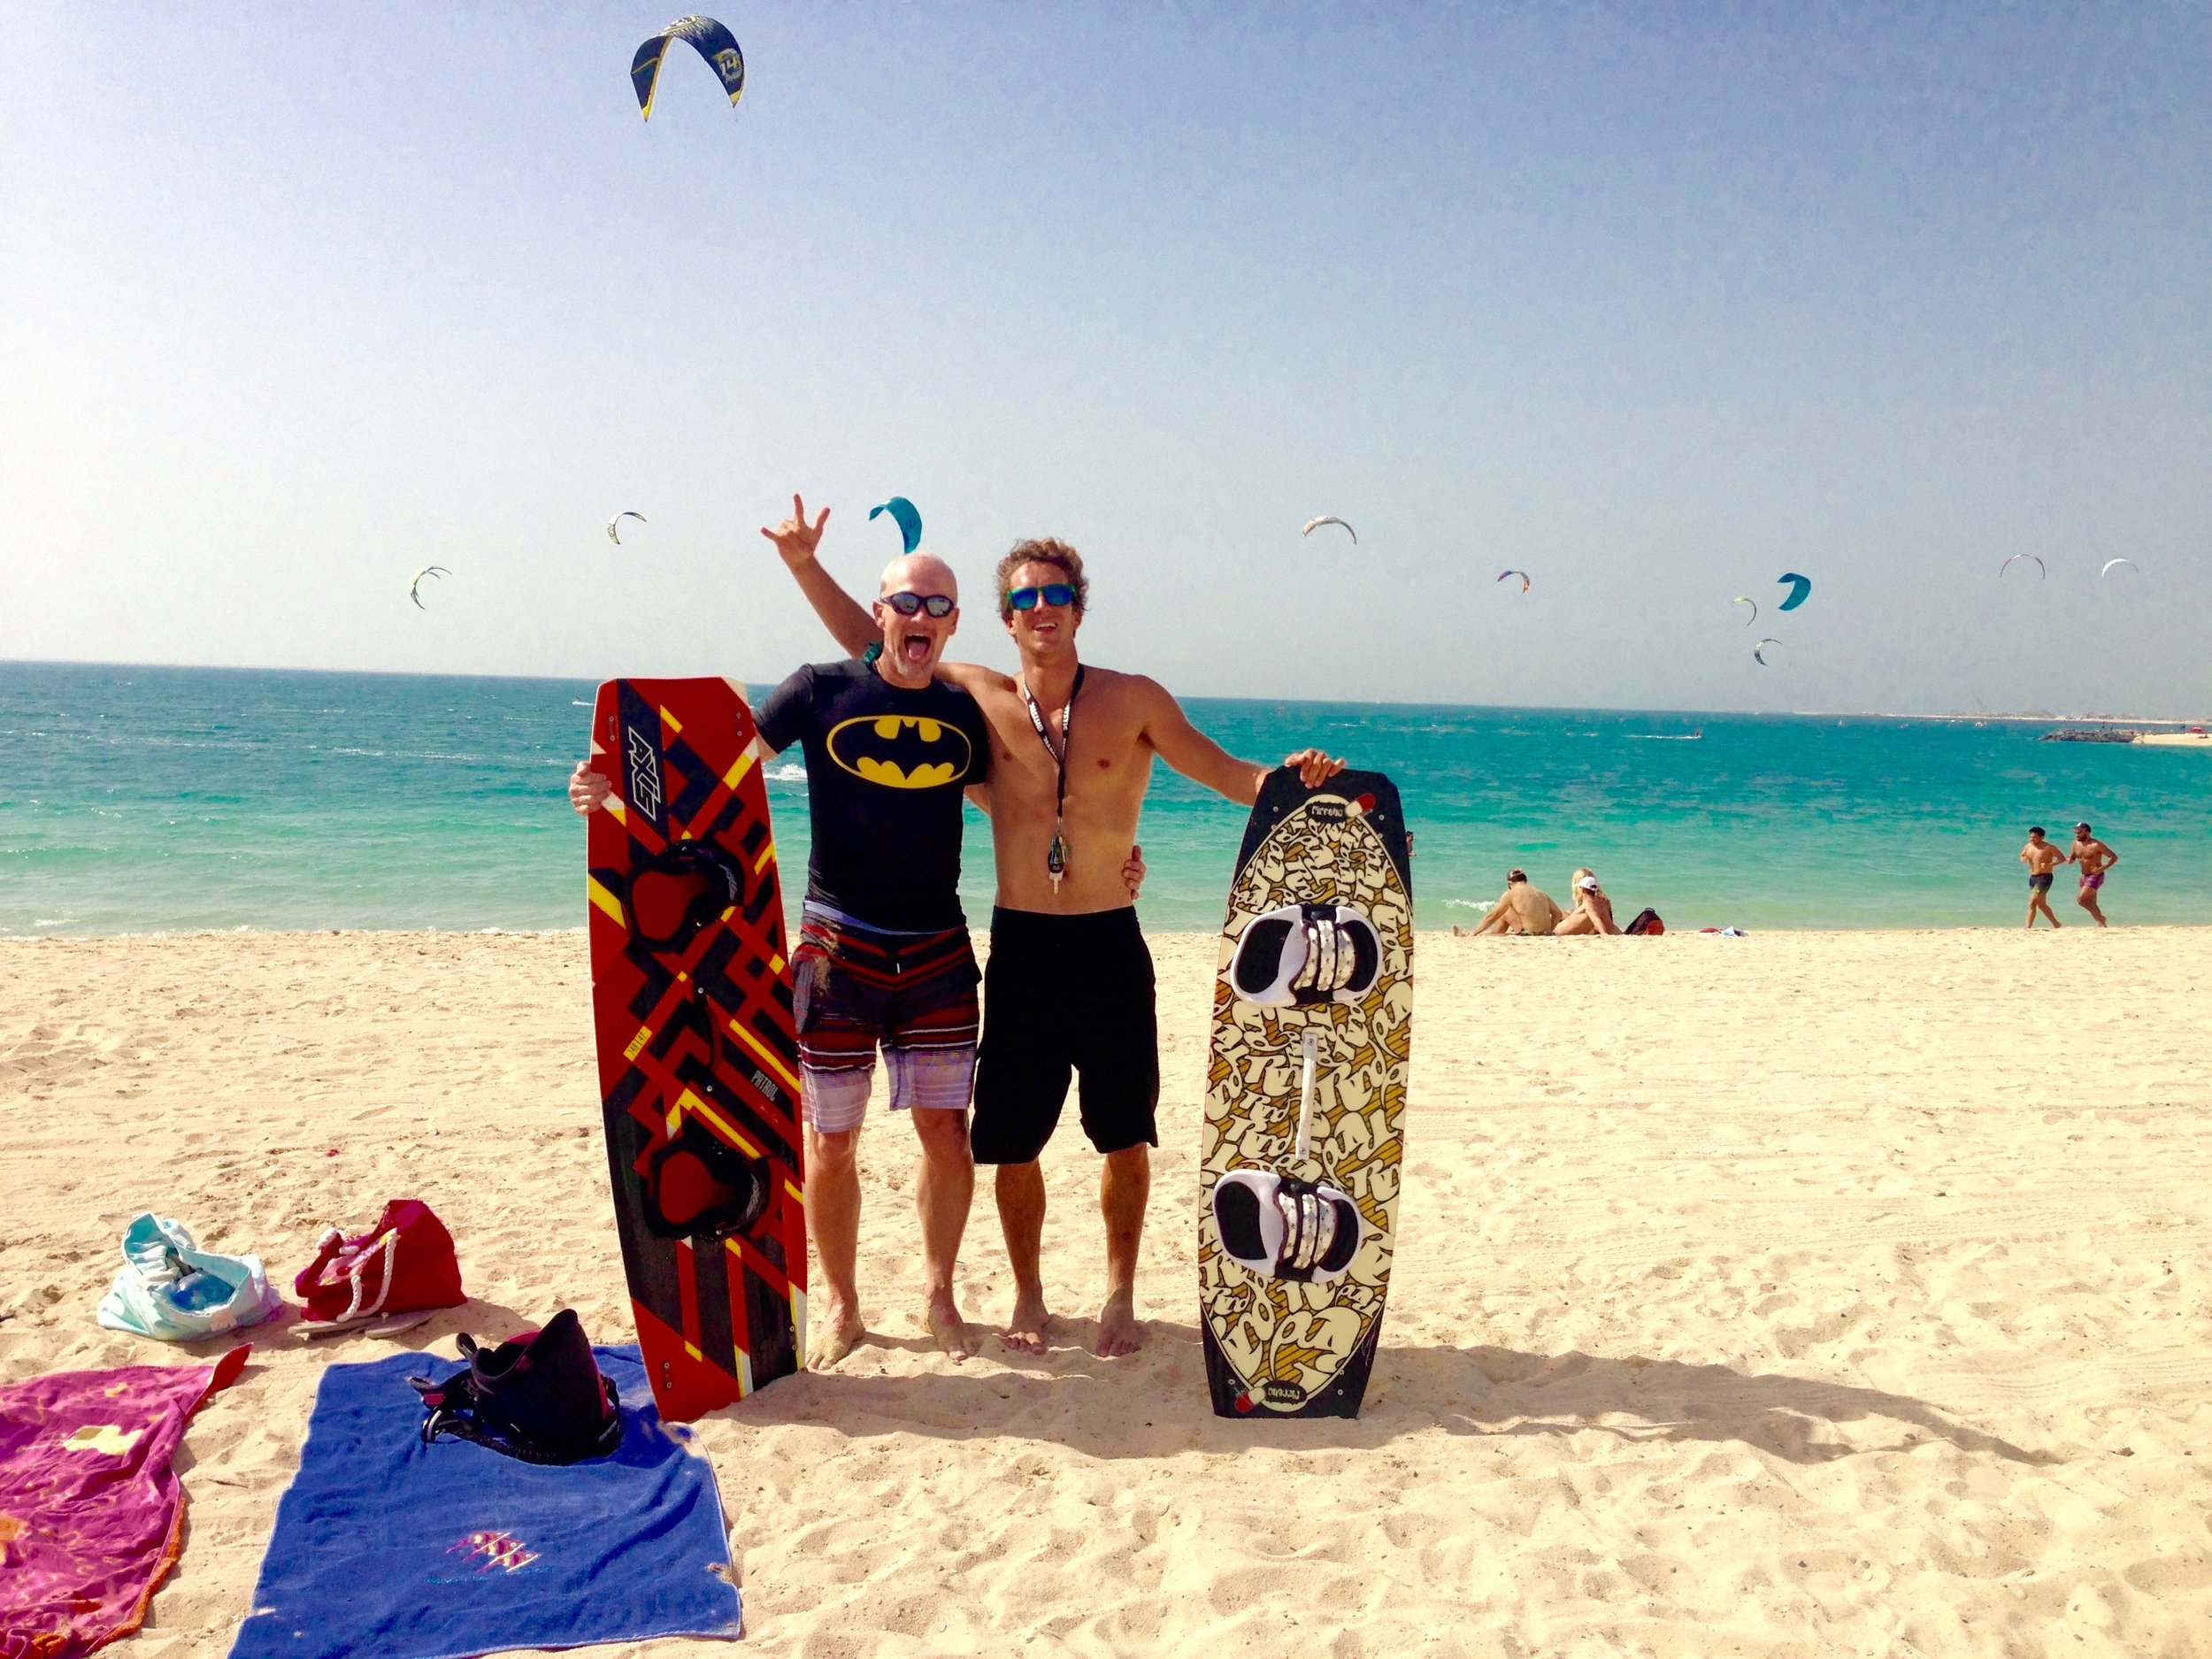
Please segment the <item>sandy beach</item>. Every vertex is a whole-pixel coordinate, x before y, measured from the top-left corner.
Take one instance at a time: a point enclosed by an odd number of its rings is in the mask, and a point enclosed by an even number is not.
[[[1048,1286],[1064,1318],[1048,1356],[947,1362],[921,1339],[907,1126],[879,1116],[866,1136],[862,1280],[877,1339],[833,1373],[783,1380],[703,1429],[731,1525],[754,1649],[772,1653],[2212,1655],[2212,932],[2069,929],[2057,935],[1996,931],[1499,941],[1423,934],[1397,1276],[1367,1411],[1358,1421],[1232,1425],[1210,1415],[1194,1321],[1195,1162],[1212,939],[1158,937],[1165,1096],[1140,1304],[1150,1347],[1113,1363],[1087,1351],[1102,1279],[1093,1156],[1070,1118],[1048,1154]],[[326,1225],[365,1223],[388,1195],[425,1197],[453,1226],[473,1302],[400,1340],[450,1356],[457,1330],[495,1338],[572,1303],[600,1341],[630,1340],[590,1064],[583,936],[353,933],[63,939],[1,943],[0,1376],[193,1357],[94,1325],[124,1222],[142,1207],[178,1216],[220,1248],[259,1252],[286,1287]],[[323,1364],[392,1351],[360,1337],[311,1347],[280,1327],[254,1333],[254,1364],[195,1422],[181,1461],[191,1508],[185,1554],[131,1652],[220,1655],[243,1614]],[[971,1319],[1003,1317],[1010,1294],[987,1182],[970,1227],[961,1290]]]

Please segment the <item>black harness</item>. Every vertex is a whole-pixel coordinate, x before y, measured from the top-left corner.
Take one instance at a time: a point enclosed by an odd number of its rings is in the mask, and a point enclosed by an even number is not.
[[[600,1371],[575,1311],[563,1309],[545,1327],[486,1350],[465,1333],[457,1340],[468,1365],[443,1381],[410,1378],[427,1411],[419,1433],[426,1446],[447,1436],[465,1440],[518,1460],[539,1464],[565,1464],[610,1454],[622,1442],[623,1428],[616,1386]]]

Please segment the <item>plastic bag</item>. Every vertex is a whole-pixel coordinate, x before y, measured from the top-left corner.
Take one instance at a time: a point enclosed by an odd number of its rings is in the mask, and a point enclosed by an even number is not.
[[[122,1240],[125,1265],[97,1308],[99,1325],[168,1341],[188,1341],[250,1326],[265,1320],[284,1305],[258,1258],[202,1251],[180,1221],[147,1212],[132,1219]]]

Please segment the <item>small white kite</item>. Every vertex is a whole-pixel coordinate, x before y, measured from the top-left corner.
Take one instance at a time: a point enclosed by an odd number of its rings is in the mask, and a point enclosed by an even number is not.
[[[621,545],[618,532],[618,523],[623,518],[634,518],[641,524],[647,522],[643,514],[633,511],[626,511],[616,515],[607,522],[606,531],[611,540],[618,546]]]
[[[445,567],[429,565],[418,570],[411,578],[410,587],[410,597],[419,609],[426,609],[419,595],[419,583],[427,577],[440,577],[451,574]]]
[[[2047,570],[2043,561],[2038,555],[2017,553],[2009,557],[2001,565],[2000,572],[2001,578],[2007,572],[2012,564],[2024,560],[2032,561],[2038,565],[2039,578],[2047,580]]]
[[[1334,515],[1324,515],[1307,521],[1302,528],[1302,536],[1309,536],[1318,527],[1327,525],[1335,525],[1346,529],[1354,544],[1357,544],[1356,533],[1348,522]]]
[[[2139,567],[2131,559],[2124,557],[2116,557],[2107,562],[2101,572],[2101,577],[2109,576],[2117,566],[2125,565],[2139,573]]]
[[[1747,595],[1736,595],[1732,603],[1744,603],[1750,607],[1750,615],[1747,619],[1745,626],[1749,626],[1755,623],[1758,613],[1758,608],[1755,600]]]
[[[1778,645],[1781,642],[1778,638],[1763,638],[1755,645],[1754,651],[1755,659],[1763,665],[1769,665],[1763,653],[1765,647]]]

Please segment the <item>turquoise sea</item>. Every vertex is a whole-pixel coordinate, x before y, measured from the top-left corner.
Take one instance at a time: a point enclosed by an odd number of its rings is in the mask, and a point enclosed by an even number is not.
[[[1624,918],[1649,903],[1676,929],[2019,925],[2024,879],[2015,856],[2031,821],[2062,836],[2088,818],[2124,858],[2107,887],[2106,910],[2116,923],[2212,923],[2212,757],[2184,751],[2038,741],[2040,724],[1194,699],[1193,718],[1234,753],[1270,759],[1311,741],[1397,779],[1416,836],[1419,924],[1463,923],[1494,897],[1512,864],[1558,895],[1577,864],[1596,868]],[[205,929],[547,929],[582,925],[582,829],[565,803],[565,778],[585,744],[592,685],[574,681],[0,663],[0,935]],[[1141,910],[1154,931],[1217,928],[1243,811],[1157,767],[1141,835],[1151,872]],[[795,756],[767,771],[787,872],[804,868],[804,772]],[[987,826],[972,822],[964,886],[971,918],[987,919],[992,879]]]

